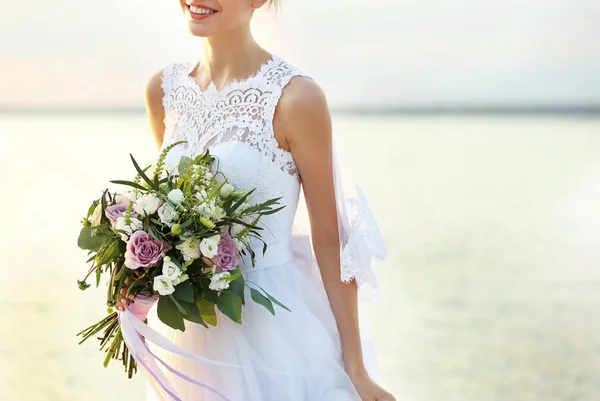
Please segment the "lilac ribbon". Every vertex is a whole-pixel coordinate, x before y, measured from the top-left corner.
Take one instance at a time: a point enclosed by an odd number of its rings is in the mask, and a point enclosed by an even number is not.
[[[241,366],[225,364],[184,351],[149,327],[143,322],[152,306],[158,301],[158,296],[150,297],[137,295],[134,303],[128,305],[124,312],[118,312],[118,317],[123,337],[131,355],[140,365],[153,383],[158,385],[169,397],[173,401],[182,401],[177,395],[175,390],[156,362],[160,362],[170,372],[190,383],[211,391],[225,401],[231,401],[217,390],[207,385],[192,379],[173,368],[150,351],[146,340],[150,341],[159,346],[172,352],[203,362],[211,364],[234,367],[241,367]],[[157,392],[157,387],[153,386]]]

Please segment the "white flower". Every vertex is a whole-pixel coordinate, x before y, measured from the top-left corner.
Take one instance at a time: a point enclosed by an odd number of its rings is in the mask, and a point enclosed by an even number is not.
[[[240,252],[246,249],[246,246],[244,242],[236,238],[233,239],[235,243],[237,248]]]
[[[165,257],[163,261],[163,267],[162,269],[163,277],[166,277],[168,280],[173,281],[180,276],[181,272],[180,268],[172,261],[170,257]]]
[[[95,208],[92,214],[91,218],[91,222],[92,226],[97,226],[101,224],[102,210],[102,206],[100,202]]]
[[[185,262],[196,259],[200,258],[200,251],[198,241],[197,239],[188,239],[180,244],[176,245],[176,249],[178,249],[182,254]]]
[[[238,236],[244,229],[245,227],[242,225],[237,223],[233,223],[231,227],[231,236],[234,237]]]
[[[211,203],[203,203],[197,206],[196,211],[202,215],[206,217],[212,217],[216,210],[216,206],[214,205],[214,201],[209,202]]]
[[[137,198],[137,193],[133,190],[126,190],[121,196],[130,202],[135,202]],[[123,203],[118,201],[117,203]]]
[[[118,204],[122,204],[127,205],[129,204],[131,200],[130,201],[131,194],[133,194],[134,193],[130,191],[127,196],[125,195],[117,194],[115,197],[115,203]]]
[[[195,195],[197,199],[201,201],[207,198],[207,192],[203,189],[199,191],[195,194]]]
[[[154,280],[153,289],[159,293],[161,295],[168,295],[172,294],[175,290],[172,282],[166,276],[162,275],[155,277]]]
[[[215,274],[211,277],[211,281],[209,285],[209,288],[214,291],[222,291],[230,287],[229,277],[232,275],[228,272],[223,272]]]
[[[167,197],[172,203],[178,205],[183,202],[184,198],[184,196],[183,192],[179,189],[175,189],[170,191]]]
[[[220,195],[222,198],[226,198],[231,195],[231,194],[234,190],[234,188],[231,184],[227,183],[223,185],[220,190]]]
[[[214,220],[218,221],[222,220],[225,216],[224,210],[221,207],[217,206],[214,209],[213,213],[212,211],[212,216]]]
[[[160,205],[160,199],[156,195],[152,194],[146,194],[137,199],[133,207],[136,212],[141,215],[149,215],[155,213]]]
[[[165,202],[158,210],[158,214],[162,223],[163,223],[170,227],[174,224],[174,220],[178,219],[178,214],[174,207],[169,202]]]
[[[189,275],[184,273],[185,274],[182,274],[174,280],[172,282],[174,286],[186,281],[189,279]]]
[[[220,240],[220,235],[216,235],[211,237],[203,239],[200,244],[200,251],[206,258],[211,258],[217,255],[218,249],[218,244]]]
[[[125,241],[127,241],[130,235],[137,230],[142,229],[144,223],[135,217],[131,217],[130,220],[131,224],[127,225],[125,216],[120,216],[117,220],[114,226],[114,229],[124,231],[125,233],[120,232],[121,238]]]

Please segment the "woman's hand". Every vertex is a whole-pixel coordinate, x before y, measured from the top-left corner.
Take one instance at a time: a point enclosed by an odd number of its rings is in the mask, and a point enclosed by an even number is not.
[[[130,304],[133,300],[134,299],[134,295],[133,294],[128,297],[127,296],[128,286],[133,282],[129,277],[127,278],[126,278],[120,292],[120,298],[115,308],[121,312],[125,311],[125,307]]]
[[[357,373],[348,373],[356,389],[360,396],[362,401],[396,401],[396,398],[378,385],[370,378],[367,372],[363,370]]]

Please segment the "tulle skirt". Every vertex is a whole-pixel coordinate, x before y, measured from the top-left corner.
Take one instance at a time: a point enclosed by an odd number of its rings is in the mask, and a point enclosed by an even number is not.
[[[290,248],[289,257],[285,256],[286,252],[266,251],[272,256],[269,261],[260,261],[254,269],[248,269],[244,274],[246,278],[264,289],[289,308],[291,312],[275,306],[275,317],[262,306],[251,301],[249,292],[242,314],[243,325],[237,324],[217,311],[218,325],[209,329],[186,321],[186,332],[172,330],[157,319],[155,308],[149,315],[149,323],[155,330],[181,347],[198,355],[229,364],[238,365],[244,368],[217,366],[193,361],[177,355],[169,354],[153,349],[157,355],[175,369],[191,378],[216,389],[230,401],[361,401],[344,369],[339,334],[319,273],[313,266],[310,245],[307,238],[295,237]],[[194,385],[166,371],[165,372],[181,401],[221,401],[224,399],[213,392]],[[373,375],[375,365],[372,344],[363,338],[363,351],[368,370]],[[148,401],[163,399],[148,385]]]

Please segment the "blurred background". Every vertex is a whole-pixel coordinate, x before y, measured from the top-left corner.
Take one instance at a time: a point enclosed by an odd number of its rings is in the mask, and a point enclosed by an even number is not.
[[[600,399],[600,109],[600,2],[590,0],[421,1],[381,0],[376,2],[284,0],[279,12],[260,12],[253,23],[256,36],[264,46],[311,73],[326,91],[333,111],[335,135],[343,168],[359,179],[374,209],[389,247],[389,258],[380,264],[384,297],[371,316],[379,356],[380,382],[402,401],[596,401]],[[198,59],[202,44],[187,34],[176,1],[105,0],[93,3],[70,0],[22,3],[0,0],[0,168],[3,172],[0,205],[3,214],[0,309],[0,401],[62,401],[139,400],[144,387],[141,376],[128,381],[116,363],[104,370],[95,344],[77,345],[76,333],[102,316],[102,289],[80,293],[75,282],[86,272],[86,254],[75,246],[80,222],[89,202],[111,180],[129,175],[128,152],[145,161],[156,152],[143,112],[142,88],[148,76],[169,62]]]

